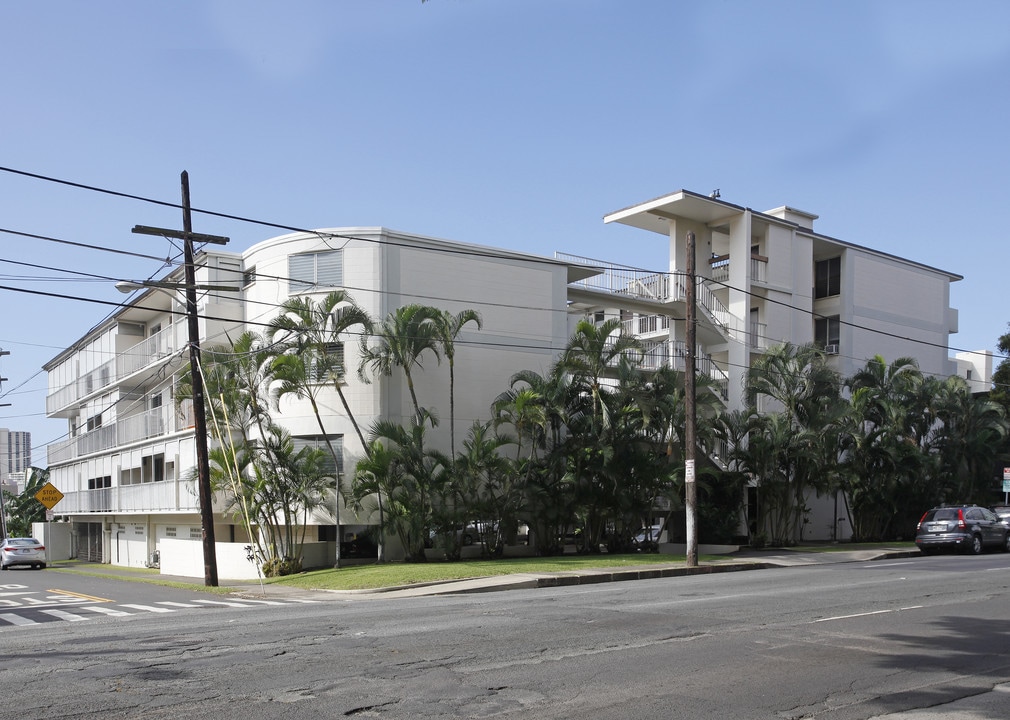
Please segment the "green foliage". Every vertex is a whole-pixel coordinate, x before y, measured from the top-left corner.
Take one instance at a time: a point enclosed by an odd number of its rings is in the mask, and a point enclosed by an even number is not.
[[[4,490],[3,504],[6,515],[7,534],[11,537],[23,537],[30,536],[32,532],[32,523],[44,522],[46,508],[34,497],[49,479],[49,471],[34,467],[30,467],[27,472],[25,489],[17,495]]]

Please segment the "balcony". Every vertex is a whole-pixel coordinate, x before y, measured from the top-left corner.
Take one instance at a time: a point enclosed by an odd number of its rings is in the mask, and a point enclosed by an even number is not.
[[[102,389],[113,383],[116,379],[115,368],[115,361],[109,361],[98,368],[78,378],[72,382],[46,397],[46,412],[50,415],[70,405],[78,400]]]
[[[117,357],[116,366],[118,377],[124,378],[172,354],[175,349],[173,340],[175,326],[169,326],[128,349]]]
[[[665,366],[680,372],[686,372],[686,365],[687,345],[682,341],[643,341],[643,353],[641,368],[647,370],[657,370]],[[696,349],[695,358],[695,365],[697,372],[710,378],[719,387],[719,394],[724,400],[728,398],[728,385],[729,379],[727,374],[700,346]]]
[[[108,362],[47,396],[46,401],[46,415],[52,415],[78,401],[110,385],[171,355],[174,350],[174,326],[170,326],[138,343]]]
[[[633,318],[623,320],[621,324],[621,332],[626,335],[639,336],[648,335],[659,332],[669,333],[670,325],[670,317],[663,315],[639,315]]]
[[[84,491],[66,492],[64,497],[55,509],[56,514],[118,513],[185,512],[200,512],[198,492],[194,481],[180,480],[145,483],[140,485],[118,486]],[[215,506],[215,511],[220,512],[225,508]]]
[[[51,443],[47,448],[47,462],[51,465],[70,461],[80,457],[98,453],[192,427],[193,423],[192,412],[189,408],[181,408],[177,413],[174,408],[162,407],[142,413],[122,418],[115,422],[57,443]]]
[[[711,280],[721,283],[729,283],[730,277],[730,254],[713,256],[709,261],[711,272]],[[768,258],[760,255],[751,255],[750,282],[767,283],[767,270]]]

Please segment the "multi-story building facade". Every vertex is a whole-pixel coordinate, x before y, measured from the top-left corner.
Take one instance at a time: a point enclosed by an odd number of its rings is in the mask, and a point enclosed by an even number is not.
[[[923,373],[944,377],[957,373],[968,377],[976,388],[986,386],[992,363],[972,353],[956,360],[948,357],[949,336],[958,330],[958,312],[950,306],[950,285],[962,276],[817,233],[813,227],[816,215],[784,206],[763,213],[684,190],[608,214],[604,222],[625,224],[653,234],[669,248],[669,268],[658,271],[564,255],[565,260],[600,267],[605,271],[577,283],[569,290],[573,308],[596,317],[619,314],[627,331],[639,337],[646,345],[646,366],[670,365],[682,370],[686,349],[686,278],[689,232],[694,234],[696,289],[696,356],[698,370],[718,383],[726,410],[745,409],[745,376],[754,359],[772,346],[787,342],[798,345],[814,342],[826,350],[831,366],[846,378],[878,354],[889,362],[904,356],[916,358]],[[834,503],[812,500],[811,534],[824,539],[846,535],[838,526]]]
[[[203,346],[224,342],[242,329],[262,332],[288,298],[305,294],[319,298],[335,289],[342,289],[373,318],[380,319],[404,304],[419,303],[454,312],[473,308],[482,315],[482,331],[466,326],[457,340],[455,364],[455,414],[457,439],[463,436],[472,422],[488,420],[490,405],[517,369],[547,370],[568,337],[566,285],[595,271],[547,258],[399,233],[381,228],[348,228],[287,235],[262,242],[240,254],[208,251],[198,257],[197,285],[232,285],[236,292],[201,292],[198,307]],[[195,452],[191,404],[175,402],[175,388],[187,360],[187,329],[182,295],[161,290],[148,291],[44,366],[49,374],[48,416],[67,419],[69,437],[47,448],[51,481],[66,495],[54,511],[73,522],[79,557],[139,567],[168,540],[201,538],[201,524],[193,474]],[[366,430],[380,417],[404,423],[412,416],[409,393],[399,374],[364,382],[357,377],[359,337],[350,333],[341,349],[347,371],[342,388],[357,422]],[[429,356],[414,380],[420,405],[433,409],[442,422],[430,434],[432,446],[447,449],[449,436],[448,369]],[[322,399],[327,433],[349,467],[364,451],[334,391]],[[320,429],[307,401],[287,397],[278,406],[275,419],[300,443],[321,443]],[[240,525],[215,499],[215,534],[222,548],[218,564],[227,567],[230,550],[241,555],[246,538]],[[333,557],[336,532],[332,515],[322,512],[311,518],[322,557]],[[341,509],[341,527],[370,521]],[[166,279],[181,282],[180,270]]]
[[[777,342],[820,343],[841,375],[849,375],[875,355],[917,357],[923,372],[949,376],[958,370],[945,348],[957,327],[957,312],[949,307],[949,285],[960,276],[814,232],[814,215],[785,207],[762,213],[691,192],[682,191],[606,215],[605,219],[655,233],[669,250],[668,267],[649,269],[561,254],[554,259],[373,228],[348,228],[296,233],[266,240],[241,253],[206,251],[198,257],[197,285],[234,286],[234,292],[201,291],[199,305],[201,343],[221,343],[242,329],[263,330],[287,298],[342,289],[375,320],[410,302],[436,306],[454,313],[470,308],[481,313],[484,328],[465,327],[458,340],[455,367],[455,435],[460,439],[474,420],[487,420],[491,404],[517,370],[546,371],[557,358],[578,318],[618,317],[646,345],[645,367],[684,366],[687,232],[695,233],[698,283],[697,368],[718,382],[726,409],[745,407],[743,378],[753,359]],[[67,420],[69,436],[47,448],[51,480],[66,496],[54,511],[74,524],[78,557],[139,566],[164,544],[201,537],[200,512],[193,476],[195,450],[191,407],[175,401],[176,384],[187,359],[185,309],[181,294],[150,289],[48,363],[47,415]],[[404,423],[412,416],[410,396],[400,373],[366,382],[358,378],[358,336],[349,335],[341,348],[346,369],[342,390],[359,425],[366,429],[379,418]],[[415,380],[420,405],[434,409],[442,421],[430,435],[432,446],[449,449],[448,370],[429,356]],[[350,468],[364,452],[335,392],[323,401],[326,431]],[[288,398],[280,403],[274,418],[301,443],[320,443],[322,434],[307,402]],[[216,499],[215,532],[220,547],[244,564],[244,531]],[[310,518],[323,556],[332,557],[337,532],[332,515],[321,512]],[[821,503],[811,527],[813,537],[831,537],[839,528],[828,503]],[[341,527],[374,520],[343,510]],[[198,550],[193,557],[193,576],[202,574]],[[181,283],[181,270],[165,279]]]
[[[6,481],[13,476],[20,474],[22,476],[32,464],[31,445],[31,433],[24,431],[12,431],[5,428],[0,428],[0,482]]]

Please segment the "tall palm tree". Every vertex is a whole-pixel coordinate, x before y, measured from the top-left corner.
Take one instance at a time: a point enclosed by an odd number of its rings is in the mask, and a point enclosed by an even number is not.
[[[609,411],[603,397],[606,392],[602,381],[607,374],[615,371],[618,359],[630,353],[640,352],[641,344],[633,336],[623,333],[620,319],[613,318],[597,325],[585,319],[579,322],[560,359],[559,365],[573,376],[573,382],[583,385],[591,398],[594,423],[604,427],[609,423]]]
[[[367,454],[369,448],[351,411],[342,389],[344,366],[341,336],[351,328],[359,325],[366,329],[372,324],[366,313],[358,307],[344,291],[332,291],[317,303],[310,296],[298,296],[290,299],[282,305],[280,313],[270,324],[270,336],[274,341],[282,344],[284,351],[275,358],[272,369],[277,382],[275,393],[276,400],[288,395],[308,400],[323,440],[332,458],[336,486],[334,492],[334,511],[337,533],[336,541],[335,566],[340,567],[341,551],[340,510],[340,458],[326,429],[320,406],[320,398],[331,385],[336,389],[346,412]]]
[[[415,418],[420,422],[423,416],[416,395],[412,371],[422,368],[422,356],[428,350],[440,361],[436,331],[436,320],[441,313],[438,309],[418,304],[409,304],[389,313],[385,319],[371,330],[371,337],[363,335],[361,341],[361,356],[358,372],[361,379],[368,383],[368,376],[365,372],[366,367],[371,369],[373,375],[390,377],[397,366],[403,370],[412,402]]]
[[[455,457],[455,425],[454,402],[454,373],[455,341],[465,325],[472,322],[476,325],[479,331],[482,327],[482,320],[480,315],[476,310],[467,309],[455,314],[448,311],[441,311],[434,317],[435,333],[442,353],[448,361],[449,366],[450,388],[450,445],[451,455]]]
[[[369,447],[360,428],[343,391],[343,380],[345,372],[343,353],[333,352],[338,348],[343,348],[342,338],[358,326],[362,338],[366,337],[372,326],[372,319],[343,290],[337,290],[329,293],[317,302],[310,296],[298,296],[291,298],[282,305],[278,316],[270,322],[269,336],[301,354],[307,353],[312,366],[311,380],[317,382],[330,382],[337,392],[344,410],[354,429],[365,452]]]

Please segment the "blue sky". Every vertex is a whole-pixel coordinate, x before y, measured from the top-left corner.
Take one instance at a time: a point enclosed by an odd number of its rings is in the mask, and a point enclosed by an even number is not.
[[[601,222],[612,211],[683,188],[705,194],[719,187],[723,200],[760,211],[787,204],[819,215],[816,230],[965,276],[951,291],[961,327],[950,343],[957,349],[993,348],[1010,320],[1005,301],[1006,225],[1001,219],[1010,186],[1010,3],[900,1],[460,0],[321,0],[315,1],[173,0],[0,3],[0,166],[148,198],[178,203],[180,171],[190,173],[194,207],[297,227],[376,225],[455,240],[549,255],[558,250],[658,269],[663,266],[663,243],[649,234]],[[60,437],[66,427],[44,418],[45,376],[40,367],[106,315],[107,306],[0,290],[6,309],[0,329],[0,374],[6,377],[0,426],[32,432],[40,464],[42,445]],[[162,257],[171,252],[164,240],[129,233],[134,224],[181,227],[180,211],[0,172],[0,228]],[[39,241],[3,232],[0,243],[0,286],[120,302],[112,282],[9,263],[15,261],[130,280],[163,273],[158,261]],[[195,215],[194,230],[230,236],[237,252],[276,233],[265,227]]]

